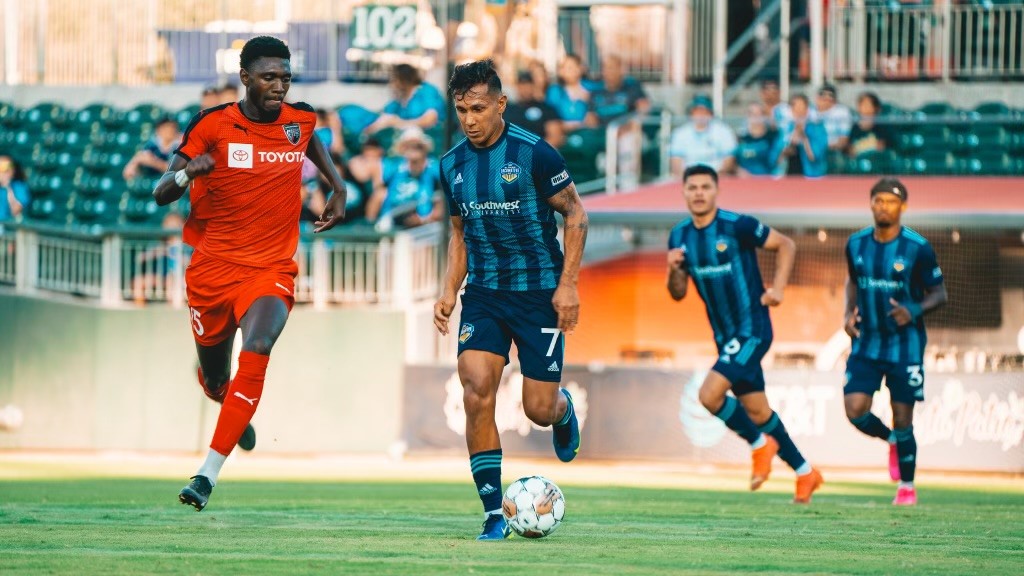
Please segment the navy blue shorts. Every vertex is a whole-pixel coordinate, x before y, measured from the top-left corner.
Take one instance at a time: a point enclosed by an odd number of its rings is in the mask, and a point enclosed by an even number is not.
[[[723,345],[719,347],[719,358],[712,369],[727,379],[730,383],[734,395],[738,396],[754,392],[763,392],[765,388],[765,381],[761,361],[770,348],[772,342],[771,338],[762,339],[757,337],[737,337],[729,340]]]
[[[516,292],[493,290],[469,285],[462,296],[462,311],[458,350],[459,354],[466,350],[477,350],[489,352],[503,356],[507,365],[512,341],[517,345],[521,374],[526,377],[539,381],[560,382],[564,356],[564,337],[557,327],[557,314],[551,302],[555,289]]]
[[[924,400],[924,373],[922,364],[910,365],[850,356],[847,365],[844,394],[863,393],[871,396],[880,389],[883,376],[890,391],[891,400],[908,405]]]

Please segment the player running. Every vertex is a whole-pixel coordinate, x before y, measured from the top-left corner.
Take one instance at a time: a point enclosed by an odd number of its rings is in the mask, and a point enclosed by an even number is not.
[[[288,104],[284,102],[291,83],[290,53],[284,42],[264,35],[247,41],[241,52],[239,77],[246,90],[243,100],[203,110],[193,118],[168,169],[152,192],[160,206],[173,202],[189,190],[192,209],[183,233],[184,241],[196,248],[186,274],[189,311],[200,365],[199,382],[207,395],[222,404],[207,459],[179,495],[179,501],[201,511],[206,505],[225,460],[248,428],[250,450],[256,438],[249,425],[260,401],[270,352],[282,331],[293,304],[297,266],[293,258],[297,247],[302,162],[307,155],[330,182],[334,191],[317,225],[316,232],[332,228],[344,217],[346,188],[314,131],[316,113],[307,103]],[[233,339],[240,326],[243,340],[236,377],[229,382]]]
[[[750,488],[755,491],[768,479],[773,458],[777,453],[797,473],[794,503],[809,503],[813,493],[823,482],[822,475],[805,460],[791,439],[778,415],[768,404],[761,361],[771,345],[773,334],[768,307],[780,305],[794,262],[796,249],[793,240],[749,217],[717,208],[718,173],[707,165],[695,165],[686,169],[683,176],[684,195],[691,215],[671,230],[668,245],[668,289],[673,299],[679,301],[686,296],[690,277],[704,302],[714,335],[719,357],[702,384],[698,397],[705,407],[751,445],[753,465]],[[756,257],[756,248],[778,252],[774,280],[770,288],[764,288]],[[725,394],[731,389],[735,397]]]
[[[504,539],[511,533],[501,513],[501,445],[495,421],[495,399],[503,368],[508,363],[511,343],[516,342],[523,378],[523,407],[526,415],[539,426],[553,425],[553,445],[560,461],[574,460],[581,442],[570,393],[559,387],[563,365],[564,335],[576,328],[579,305],[577,280],[589,222],[562,157],[540,137],[502,120],[507,100],[491,60],[457,65],[448,87],[461,125],[467,137],[441,158],[441,182],[450,210],[452,229],[443,293],[434,308],[434,323],[441,334],[447,334],[458,291],[468,273],[459,332],[458,371],[464,390],[467,444],[472,474],[486,514],[480,540]],[[564,215],[564,257],[556,238],[558,230],[554,212]]]
[[[871,189],[870,194],[874,225],[852,234],[847,243],[846,253],[849,275],[846,286],[845,330],[852,340],[852,350],[848,360],[844,393],[846,414],[853,425],[864,434],[888,441],[890,445],[890,476],[899,483],[893,505],[916,505],[917,499],[914,484],[917,448],[912,425],[915,402],[924,400],[923,352],[927,338],[922,315],[946,303],[947,295],[934,250],[926,239],[900,222],[909,196],[906,187],[896,178],[882,178]],[[879,390],[883,376],[890,392],[894,429],[890,430],[877,416],[870,412],[873,394]]]

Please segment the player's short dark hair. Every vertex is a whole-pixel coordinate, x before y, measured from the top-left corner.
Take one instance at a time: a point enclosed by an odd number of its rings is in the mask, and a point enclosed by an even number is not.
[[[870,198],[879,193],[888,193],[896,195],[904,202],[908,200],[908,192],[906,186],[898,179],[894,177],[883,177],[872,186],[870,193]]]
[[[393,66],[390,73],[392,78],[405,85],[410,86],[416,86],[422,83],[419,70],[409,64],[401,63]]]
[[[290,52],[286,44],[281,40],[277,38],[269,36],[257,36],[247,41],[243,47],[240,56],[240,64],[241,68],[248,70],[255,61],[262,57],[281,58],[286,60],[290,60]]]
[[[705,164],[694,164],[687,167],[684,172],[682,180],[684,185],[691,176],[702,175],[709,175],[717,187],[719,180],[717,171],[713,168]]]
[[[492,60],[488,59],[468,63],[456,66],[449,82],[448,92],[451,97],[460,97],[473,88],[481,84],[486,84],[488,94],[500,94],[502,90],[502,84]]]

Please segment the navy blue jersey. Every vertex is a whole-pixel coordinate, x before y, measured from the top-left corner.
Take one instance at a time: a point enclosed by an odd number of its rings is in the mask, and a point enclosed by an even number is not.
[[[921,364],[926,340],[925,328],[919,306],[924,296],[924,289],[942,284],[943,276],[930,243],[918,233],[904,226],[897,238],[886,243],[880,243],[874,239],[872,226],[855,233],[847,241],[846,254],[850,278],[857,288],[857,304],[861,321],[859,325],[860,337],[852,341],[852,354],[859,357],[902,364]],[[911,309],[915,317],[911,323],[901,328],[889,315],[893,308],[890,298]]]
[[[441,182],[451,215],[462,217],[468,264],[468,283],[489,289],[515,291],[557,288],[563,264],[563,254],[556,238],[558,229],[553,210],[546,200],[572,183],[563,159],[553,148],[538,136],[506,121],[504,131],[495,144],[479,149],[464,139],[441,158]]]
[[[684,253],[684,268],[691,278],[705,304],[716,342],[720,348],[732,339],[754,337],[767,342],[772,338],[771,323],[767,307],[760,303],[764,288],[755,250],[765,244],[771,229],[754,218],[719,209],[714,220],[703,228],[698,229],[689,217],[671,230],[668,245],[670,249],[681,248]]]

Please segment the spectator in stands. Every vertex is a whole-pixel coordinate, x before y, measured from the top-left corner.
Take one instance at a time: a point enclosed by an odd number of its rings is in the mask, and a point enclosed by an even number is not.
[[[585,121],[586,125],[592,127],[605,126],[614,119],[630,113],[646,114],[652,108],[641,84],[636,79],[627,76],[624,62],[618,56],[610,55],[602,61],[602,80],[592,92],[588,107],[588,114]]]
[[[835,86],[827,84],[819,89],[816,100],[816,107],[828,135],[828,147],[830,151],[842,151],[846,149],[849,143],[849,136],[853,124],[852,111],[844,105],[837,103],[837,92]]]
[[[735,159],[733,155],[737,147],[737,140],[731,128],[713,117],[711,100],[707,96],[697,95],[688,109],[690,121],[675,130],[672,135],[670,146],[671,167],[673,176],[680,177],[687,166],[695,164],[706,164],[720,173],[732,173],[735,168]]]
[[[341,132],[341,122],[337,112],[323,108],[316,108],[317,119],[314,128],[315,132],[331,154],[342,154],[344,151],[344,144]]]
[[[564,129],[562,120],[554,108],[547,104],[543,99],[542,93],[538,91],[533,75],[527,71],[518,73],[516,85],[516,100],[508,103],[503,117],[507,122],[511,122],[535,134],[542,136],[552,146],[558,149],[564,142]]]
[[[546,95],[550,81],[547,70],[543,63],[539,60],[531,60],[527,65],[527,69],[532,76],[535,89],[538,95],[542,98]]]
[[[403,133],[394,146],[399,156],[382,159],[381,168],[375,179],[374,194],[366,204],[366,219],[376,222],[377,229],[385,232],[391,229],[394,221],[399,220],[405,227],[413,227],[439,220],[443,215],[442,204],[436,194],[440,187],[440,173],[438,161],[428,158],[433,146],[420,130],[411,129]]]
[[[218,91],[219,103],[224,104],[237,103],[240,99],[239,87],[236,83],[228,82],[219,87]]]
[[[590,91],[585,88],[582,83],[584,72],[582,61],[578,56],[568,53],[560,64],[558,74],[558,82],[547,89],[545,99],[558,113],[564,122],[564,126],[567,131],[575,130],[583,126],[590,99]]]
[[[380,166],[381,161],[385,155],[385,150],[381,143],[376,139],[370,136],[363,145],[360,153],[350,158],[348,162],[348,173],[352,180],[358,183],[365,188],[372,186],[372,182]]]
[[[790,113],[788,104],[781,100],[781,94],[779,82],[776,78],[770,77],[762,79],[760,85],[760,96],[763,104],[770,113],[769,119],[773,128],[776,128],[783,122],[789,119]]]
[[[887,148],[891,137],[888,128],[877,124],[877,117],[881,109],[881,102],[877,95],[871,92],[864,92],[858,97],[857,104],[859,118],[851,129],[847,154],[851,157],[855,157],[862,153],[874,151],[882,151]]]
[[[789,104],[791,117],[780,124],[777,148],[779,162],[785,175],[802,175],[808,177],[820,177],[825,175],[827,171],[828,138],[825,128],[817,114],[810,106],[809,100],[805,95],[799,94],[792,97]]]
[[[152,136],[125,166],[122,173],[125,180],[132,180],[137,177],[154,178],[163,174],[167,169],[168,163],[174,151],[181,141],[181,132],[177,121],[170,117],[162,117],[156,122]]]
[[[200,98],[200,110],[203,110],[214,107],[220,104],[220,88],[212,83],[203,87]]]
[[[402,130],[414,127],[429,131],[444,120],[445,102],[439,90],[430,84],[424,83],[418,70],[409,64],[399,64],[392,67],[389,85],[395,98],[385,106],[381,115],[364,130],[370,135],[386,128]]]
[[[763,176],[775,174],[777,165],[776,144],[778,140],[777,131],[771,127],[767,111],[763,105],[759,103],[749,105],[748,110],[745,131],[740,135],[738,145],[734,154],[737,164],[737,174],[741,176]]]
[[[0,155],[0,222],[18,219],[31,201],[31,196],[26,181],[25,173],[19,164],[10,156]]]
[[[183,279],[182,267],[184,246],[181,240],[181,234],[185,221],[184,215],[176,211],[166,212],[160,228],[168,233],[160,244],[137,255],[132,280],[133,299],[136,304],[143,305],[159,288],[167,295],[174,287],[175,278]]]

